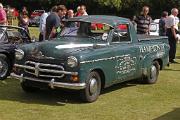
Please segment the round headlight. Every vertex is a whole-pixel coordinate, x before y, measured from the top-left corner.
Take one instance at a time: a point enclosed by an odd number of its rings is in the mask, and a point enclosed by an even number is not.
[[[18,61],[19,60],[23,59],[24,55],[24,51],[20,49],[16,49],[15,52],[15,57]]]
[[[68,56],[67,65],[70,67],[76,67],[78,65],[78,61],[76,57],[72,56],[70,56],[69,58]]]

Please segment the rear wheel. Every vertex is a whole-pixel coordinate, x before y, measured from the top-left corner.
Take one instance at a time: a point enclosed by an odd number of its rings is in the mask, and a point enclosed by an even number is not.
[[[10,68],[9,61],[6,55],[2,54],[0,54],[0,80],[3,80],[7,78],[7,77],[10,73]]]
[[[88,102],[92,102],[96,101],[100,93],[101,89],[101,79],[99,74],[97,73],[99,72],[94,71],[92,72],[88,75],[88,77],[86,81],[86,88],[81,91],[80,94],[81,97],[83,101]]]
[[[153,61],[151,66],[150,69],[150,74],[146,77],[145,82],[149,84],[153,84],[157,82],[158,77],[160,68],[159,62],[157,61]]]
[[[24,82],[21,82],[21,86],[23,90],[24,91],[28,93],[32,93],[38,91],[39,89],[40,88],[30,86],[26,81],[22,81]]]

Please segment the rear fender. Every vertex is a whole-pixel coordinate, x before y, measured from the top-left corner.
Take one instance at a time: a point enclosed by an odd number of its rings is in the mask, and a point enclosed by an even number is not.
[[[148,53],[150,54],[146,54],[143,58],[143,60],[142,64],[143,62],[142,67],[142,74],[146,76],[147,75],[150,73],[150,69],[149,69],[151,66],[153,62],[154,61],[158,61],[161,69],[162,69],[162,64],[163,64],[162,60],[159,56],[158,53]]]

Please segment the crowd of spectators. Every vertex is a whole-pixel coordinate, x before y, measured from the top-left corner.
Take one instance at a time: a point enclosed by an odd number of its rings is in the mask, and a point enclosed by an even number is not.
[[[88,15],[86,11],[86,7],[87,6],[83,5],[77,7],[77,11],[78,12],[74,13],[74,10],[70,9],[69,10],[65,7],[67,6],[61,5],[57,5],[59,6],[53,6],[49,12],[47,14],[47,12],[42,14],[40,19],[40,23],[39,30],[40,30],[39,41],[45,40],[46,39],[50,39],[56,37],[57,35],[60,31],[63,26],[63,20],[66,19],[71,18],[77,16],[79,16]]]
[[[79,16],[88,15],[86,11],[86,7],[85,5],[81,5],[77,7],[77,11],[75,13],[73,9],[67,9],[66,6],[62,5],[56,5],[58,6],[53,6],[49,11],[44,13],[40,16],[39,23],[39,30],[40,32],[39,37],[39,41],[43,41],[43,40],[56,37],[57,34],[60,30],[63,25],[62,20],[65,19],[71,18],[77,16]],[[29,34],[29,31],[28,27],[30,23],[29,13],[26,7],[22,7],[22,8],[18,14],[17,19],[18,17],[18,26],[21,27],[23,27]],[[11,18],[9,13],[11,12],[8,6],[8,9],[3,7],[2,3],[0,3],[0,25],[12,25],[12,21],[7,21]],[[11,15],[12,17],[12,14]]]
[[[179,39],[180,39],[179,34],[179,26],[178,28],[179,22],[179,18],[177,17],[178,13],[178,9],[177,8],[173,8],[171,11],[171,15],[168,16],[168,12],[167,11],[163,11],[162,16],[159,21],[159,35],[162,36],[167,36],[168,38],[170,48],[169,55],[169,59],[170,63],[178,63],[175,61],[176,51],[176,45]],[[148,15],[149,11],[149,7],[148,6],[144,6],[140,15],[135,17],[134,19],[134,23],[136,23],[137,27],[137,33],[140,34],[150,34],[150,27],[152,20],[152,18]]]

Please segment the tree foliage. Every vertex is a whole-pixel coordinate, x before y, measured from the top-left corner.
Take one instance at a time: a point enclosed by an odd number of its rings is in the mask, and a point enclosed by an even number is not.
[[[120,10],[122,6],[122,0],[112,0],[114,1],[110,0],[97,0],[99,4],[107,7],[116,8],[118,10]]]
[[[31,11],[35,9],[44,9],[48,10],[54,5],[62,4],[66,5],[69,9],[76,9],[77,6],[81,4],[83,4],[87,6],[87,10],[89,14],[110,14],[115,15],[128,17],[139,14],[143,6],[146,5],[150,7],[150,15],[156,17],[160,17],[161,13],[165,10],[169,12],[174,7],[180,8],[180,0],[1,0],[3,4],[12,6],[18,8],[19,10],[23,7],[21,6],[27,6],[30,11]]]

